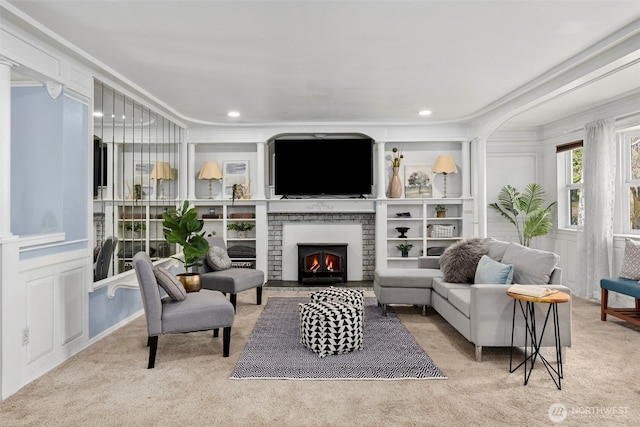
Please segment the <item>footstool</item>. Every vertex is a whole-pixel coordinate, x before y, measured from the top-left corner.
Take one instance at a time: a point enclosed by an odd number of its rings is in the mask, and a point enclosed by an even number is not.
[[[363,348],[363,319],[362,308],[355,305],[333,300],[335,301],[323,301],[304,303],[300,303],[300,342],[303,346],[316,353],[322,358],[328,355],[342,354]]]
[[[340,288],[331,286],[329,288],[317,291],[310,292],[309,296],[310,302],[329,301],[337,301],[357,306],[363,310],[363,316],[364,314],[364,291],[356,289]]]

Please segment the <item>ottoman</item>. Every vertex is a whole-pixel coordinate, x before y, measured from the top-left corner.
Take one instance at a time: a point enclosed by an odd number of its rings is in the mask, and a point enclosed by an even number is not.
[[[363,316],[361,307],[337,301],[317,301],[319,302],[300,303],[300,342],[303,346],[316,353],[322,358],[328,355],[335,355],[363,349]]]
[[[337,301],[357,306],[361,308],[364,316],[364,291],[360,290],[343,288],[338,288],[332,286],[326,289],[312,292],[309,294],[310,302],[329,301]]]

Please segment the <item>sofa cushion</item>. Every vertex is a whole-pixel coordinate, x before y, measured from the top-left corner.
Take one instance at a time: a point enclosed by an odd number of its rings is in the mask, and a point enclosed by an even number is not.
[[[501,241],[493,238],[487,238],[484,243],[488,253],[487,254],[490,258],[498,262],[502,262],[503,257],[510,244],[510,242]]]
[[[406,269],[396,268],[383,268],[374,270],[374,280],[380,287],[399,288],[423,288],[428,289],[432,287],[432,280],[437,277],[441,277],[442,273],[440,269],[418,268],[410,268]]]
[[[530,248],[511,242],[502,259],[502,264],[511,264],[514,266],[513,277],[513,283],[524,284],[534,284],[541,285],[548,284],[553,271],[559,262],[559,256],[554,253],[547,251]]]
[[[475,275],[477,265],[481,257],[488,252],[484,245],[484,240],[479,238],[469,238],[456,243],[448,247],[440,258],[440,266],[443,273],[444,280],[448,282],[459,283],[472,283]]]
[[[449,291],[455,289],[469,289],[469,284],[453,283],[447,282],[440,278],[434,278],[432,284],[433,291],[437,293],[445,299],[448,299],[449,295]]]
[[[477,267],[475,276],[474,283],[487,284],[512,284],[513,272],[514,268],[512,264],[504,264],[493,260],[487,255],[483,255],[480,260]]]
[[[449,295],[448,300],[452,305],[463,313],[466,317],[470,317],[470,308],[471,288],[467,287],[464,289],[449,289]]]
[[[620,272],[618,277],[635,280],[640,280],[640,242],[627,238],[626,240],[623,260]]]

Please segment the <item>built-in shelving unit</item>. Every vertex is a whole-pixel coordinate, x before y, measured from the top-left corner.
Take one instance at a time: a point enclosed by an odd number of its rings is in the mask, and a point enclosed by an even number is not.
[[[432,256],[437,258],[445,248],[460,240],[465,236],[463,211],[464,207],[464,199],[454,198],[440,198],[436,199],[390,199],[379,203],[377,222],[380,224],[378,229],[384,233],[384,238],[377,238],[377,243],[384,245],[376,254],[383,254],[385,260],[378,260],[377,265],[383,265],[390,268],[417,267],[417,261],[420,256]],[[404,257],[396,247],[401,243],[412,244],[408,256]],[[445,216],[439,217],[436,211],[437,204],[446,207]],[[403,228],[408,229],[403,233],[401,232]]]

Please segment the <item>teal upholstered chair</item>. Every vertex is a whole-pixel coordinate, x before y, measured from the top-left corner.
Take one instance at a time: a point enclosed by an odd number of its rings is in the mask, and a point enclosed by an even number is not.
[[[214,337],[218,337],[218,329],[223,327],[223,357],[229,357],[231,329],[234,319],[234,308],[222,293],[209,290],[187,293],[185,299],[181,301],[174,301],[167,297],[162,298],[150,257],[146,252],[138,252],[134,257],[133,262],[142,298],[147,323],[149,354],[148,368],[154,368],[158,340],[159,336],[164,334],[214,330]]]

